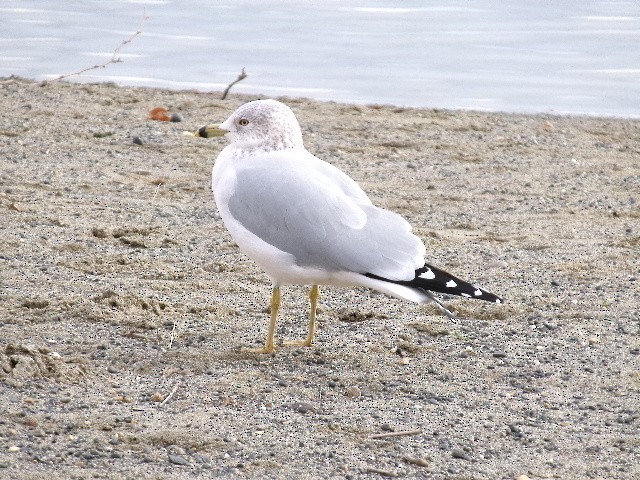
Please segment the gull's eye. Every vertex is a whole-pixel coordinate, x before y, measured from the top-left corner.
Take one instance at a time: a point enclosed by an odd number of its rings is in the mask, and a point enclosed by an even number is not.
[[[238,124],[241,126],[245,126],[249,124],[249,121],[247,119],[243,118],[239,120]]]

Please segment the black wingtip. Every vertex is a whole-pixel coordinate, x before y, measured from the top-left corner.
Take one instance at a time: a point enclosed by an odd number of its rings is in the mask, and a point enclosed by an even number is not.
[[[409,281],[393,281],[371,274],[365,274],[370,277],[410,287],[429,291],[459,296],[466,298],[476,299],[490,302],[500,304],[504,302],[502,298],[483,289],[477,286],[467,282],[447,272],[425,263],[424,266],[416,270],[414,279]]]
[[[461,279],[441,269],[425,264],[422,268],[415,270],[415,279],[407,283],[411,286],[423,289],[436,292],[455,295],[467,298],[472,298],[499,304],[503,303],[503,299],[494,294]]]

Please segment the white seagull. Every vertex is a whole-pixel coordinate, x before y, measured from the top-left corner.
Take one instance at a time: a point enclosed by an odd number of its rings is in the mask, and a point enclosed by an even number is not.
[[[271,318],[266,343],[259,353],[273,353],[275,349],[274,338],[280,301],[280,287],[284,285],[311,285],[309,327],[306,339],[285,344],[311,346],[315,331],[316,309],[320,294],[319,285],[363,286],[421,304],[433,300],[449,317],[454,316],[431,292],[437,292],[501,303],[499,297],[424,262],[426,250],[422,241],[412,233],[410,224],[398,214],[375,206],[354,180],[337,168],[313,155],[305,149],[299,124],[292,110],[281,102],[269,99],[249,102],[240,107],[218,127],[204,126],[194,134],[202,137],[223,136],[230,142],[219,154],[212,170],[212,188],[221,218],[238,247],[262,268],[272,281]]]

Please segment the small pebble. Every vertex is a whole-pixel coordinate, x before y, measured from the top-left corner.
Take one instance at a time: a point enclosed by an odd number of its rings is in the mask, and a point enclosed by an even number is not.
[[[107,367],[107,370],[108,372],[113,374],[118,373],[118,370],[114,367],[111,365]]]
[[[414,465],[424,467],[428,467],[430,464],[428,460],[422,458],[409,456],[404,456],[403,459],[405,462]]]
[[[13,445],[8,447],[8,451],[12,453],[21,451],[20,450],[20,447]]]
[[[486,263],[484,266],[485,269],[504,268],[508,267],[508,263],[503,261],[497,260]]]
[[[173,122],[182,122],[183,120],[182,116],[176,113],[171,113],[170,117],[170,121]]]
[[[26,426],[29,427],[37,427],[39,422],[37,418],[32,415],[27,415],[27,416],[23,418],[21,423]]]
[[[180,465],[188,465],[189,463],[185,458],[179,455],[169,454],[168,457],[169,461],[173,464]]]
[[[516,477],[516,480],[531,480],[529,479],[531,478],[526,475],[523,474]]]
[[[132,141],[135,144],[139,145],[143,145],[143,142],[141,138],[137,136],[135,136]]]
[[[151,401],[156,403],[164,401],[165,397],[164,395],[158,392],[155,392],[150,398]]]
[[[301,402],[297,402],[293,404],[292,404],[291,408],[296,411],[300,413],[305,414],[313,410],[313,405],[312,405],[308,403]]]
[[[357,386],[353,386],[346,389],[345,394],[347,397],[352,398],[357,398],[361,396],[361,392],[359,388]]]
[[[210,463],[211,460],[206,456],[202,454],[194,454],[193,457],[195,461],[199,463],[204,464]]]
[[[452,456],[453,458],[462,459],[468,461],[472,459],[469,457],[465,451],[459,448],[454,448],[452,451]]]
[[[496,351],[491,355],[496,358],[503,358],[507,357],[507,353],[503,351]]]
[[[186,452],[183,448],[178,446],[179,445],[170,445],[166,447],[169,454],[178,455],[184,455],[187,453]]]

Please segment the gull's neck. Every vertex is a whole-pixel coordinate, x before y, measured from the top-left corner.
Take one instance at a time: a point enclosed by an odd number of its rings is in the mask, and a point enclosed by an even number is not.
[[[293,138],[290,136],[276,136],[266,141],[263,139],[235,141],[229,145],[231,151],[233,151],[234,155],[240,154],[241,155],[272,152],[277,151],[300,149],[305,149],[301,138]]]

